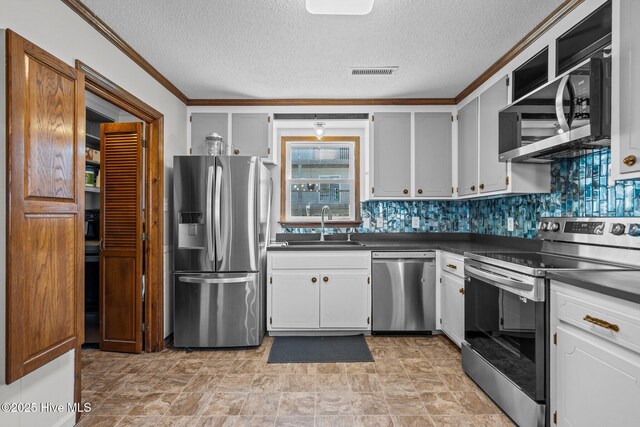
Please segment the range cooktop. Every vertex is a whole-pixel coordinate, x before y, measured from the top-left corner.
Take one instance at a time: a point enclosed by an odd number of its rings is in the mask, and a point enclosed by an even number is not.
[[[540,252],[478,252],[480,253],[466,254],[469,258],[523,273],[538,276],[544,275],[546,271],[555,270],[618,270],[623,269],[627,266],[583,258],[570,257],[556,254]]]

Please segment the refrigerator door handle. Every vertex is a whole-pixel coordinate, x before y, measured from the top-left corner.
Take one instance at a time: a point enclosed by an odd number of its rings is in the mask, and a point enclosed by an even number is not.
[[[273,196],[273,179],[269,177],[269,183],[268,202],[267,217],[265,237],[265,247],[269,246],[270,241],[271,223],[272,202]]]
[[[221,246],[221,184],[223,171],[222,166],[216,166],[216,179],[214,217],[215,229],[215,250],[217,257],[217,261],[222,261],[224,257],[222,253]]]
[[[246,283],[255,279],[251,276],[245,276],[243,277],[219,278],[205,278],[183,277],[179,277],[179,281],[185,283],[208,284],[218,284],[241,283]]]
[[[207,182],[206,210],[207,244],[207,254],[209,261],[214,261],[213,233],[212,210],[213,177],[213,171],[214,167],[210,166],[208,169]]]
[[[255,217],[259,214],[256,209],[256,185],[257,187],[256,175],[257,163],[255,158],[250,159],[249,180],[248,207],[247,211],[248,213],[248,242],[249,248],[255,248],[258,243],[256,237],[256,223],[260,219]],[[252,271],[257,269],[255,254],[252,250],[250,262]]]

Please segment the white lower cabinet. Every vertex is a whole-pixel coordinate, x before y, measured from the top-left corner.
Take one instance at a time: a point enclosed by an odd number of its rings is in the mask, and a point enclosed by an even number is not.
[[[557,328],[556,371],[557,393],[556,397],[557,425],[564,426],[598,427],[603,426],[637,426],[640,419],[640,354],[631,352],[608,342],[593,334],[587,333],[568,325],[562,324]]]
[[[461,346],[464,336],[464,257],[451,253],[443,251],[439,253],[440,263],[440,267],[438,271],[439,276],[437,281],[439,285],[440,321],[440,329],[453,341],[459,346]]]
[[[464,337],[464,279],[451,275],[448,273],[443,273],[441,279],[441,316],[442,321],[441,326],[441,330],[446,334],[460,347]]]
[[[638,332],[640,325],[640,306],[607,296],[552,282],[551,303],[551,422],[561,426],[587,427],[594,426],[636,426],[640,417],[640,351],[637,345],[640,339]]]
[[[319,312],[320,302],[319,273],[312,271],[284,271],[274,270],[270,276],[268,285],[271,296],[271,307],[270,326],[275,329],[310,329],[319,328]]]
[[[268,330],[277,332],[318,331],[371,330],[370,252],[361,251],[339,252],[291,251],[280,251],[268,253],[268,275],[267,304]]]
[[[340,328],[367,329],[370,323],[369,282],[369,271],[343,271],[323,272],[320,284],[320,328]]]

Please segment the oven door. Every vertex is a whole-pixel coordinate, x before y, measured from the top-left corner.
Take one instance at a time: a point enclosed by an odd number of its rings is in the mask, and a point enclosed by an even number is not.
[[[546,340],[545,336],[546,312],[544,293],[544,279],[525,276],[477,263],[468,261],[465,267],[466,282],[465,291],[465,340],[473,350],[481,356],[497,370],[507,377],[532,399],[539,402],[545,402],[545,362]],[[531,293],[529,286],[543,288]]]

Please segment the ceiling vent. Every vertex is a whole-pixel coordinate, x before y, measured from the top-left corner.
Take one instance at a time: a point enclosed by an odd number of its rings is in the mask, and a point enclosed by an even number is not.
[[[351,74],[357,76],[382,76],[391,75],[395,74],[398,70],[399,66],[389,66],[385,67],[355,67],[351,68]]]

